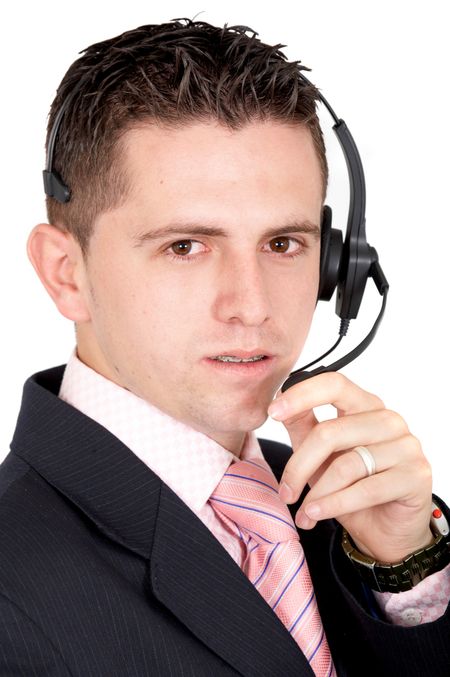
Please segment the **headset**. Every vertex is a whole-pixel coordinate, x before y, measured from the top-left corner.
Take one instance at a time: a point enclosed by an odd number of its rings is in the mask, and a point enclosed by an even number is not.
[[[317,90],[318,98],[324,105],[334,120],[333,130],[337,137],[346,162],[350,186],[350,196],[345,241],[341,230],[332,227],[332,209],[327,205],[323,205],[321,224],[320,280],[317,300],[329,301],[336,291],[336,305],[335,312],[341,319],[338,341],[328,351],[315,360],[292,372],[280,388],[282,392],[296,384],[321,373],[339,370],[358,357],[369,345],[375,336],[384,314],[389,286],[378,260],[377,250],[367,243],[365,211],[366,197],[365,181],[361,158],[352,136],[345,122],[337,116],[325,97]],[[344,356],[331,364],[317,367],[309,372],[307,369],[329,355],[338,345],[347,332],[350,320],[356,318],[363,298],[368,278],[373,280],[383,300],[380,312],[371,330],[359,345]],[[70,201],[70,189],[53,167],[56,140],[63,115],[85,81],[86,75],[77,84],[63,102],[57,114],[49,136],[46,164],[43,174],[45,194],[63,203]],[[313,85],[301,72],[298,76],[308,85]]]

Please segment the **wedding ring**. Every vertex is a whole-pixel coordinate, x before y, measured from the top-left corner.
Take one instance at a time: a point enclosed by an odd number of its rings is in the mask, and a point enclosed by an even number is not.
[[[368,448],[364,446],[358,446],[353,449],[360,455],[360,456],[366,468],[368,477],[376,473],[376,465],[375,460],[372,454]]]

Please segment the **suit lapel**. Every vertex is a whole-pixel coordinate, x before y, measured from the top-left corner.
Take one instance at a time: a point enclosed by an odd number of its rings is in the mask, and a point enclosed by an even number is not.
[[[20,456],[51,484],[88,515],[109,538],[132,550],[149,561],[149,579],[154,594],[196,637],[244,676],[281,674],[285,677],[309,677],[313,674],[305,658],[284,626],[223,547],[208,529],[175,493],[121,442],[101,426],[57,397],[63,370],[62,366],[37,375],[26,382],[19,420],[11,447],[14,453]]]
[[[165,484],[161,492],[161,498],[151,558],[151,582],[154,593],[198,638],[242,674],[249,676],[282,674],[286,677],[300,677],[313,674],[306,660],[293,639],[281,622],[226,551],[205,526]]]
[[[22,458],[52,485],[78,507],[110,538],[144,557],[149,558],[162,481],[124,444],[100,425],[57,397],[62,371],[57,368],[32,377],[25,385],[21,409],[11,447],[12,451]]]

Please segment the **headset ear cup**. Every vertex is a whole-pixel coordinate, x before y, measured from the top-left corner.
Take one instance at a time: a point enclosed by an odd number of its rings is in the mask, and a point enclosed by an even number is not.
[[[320,249],[320,286],[322,286],[322,281],[327,260],[329,247],[331,226],[332,222],[332,209],[327,205],[323,205],[320,229],[321,240]]]
[[[322,213],[321,232],[320,276],[318,296],[318,300],[322,300],[329,301],[333,295],[339,280],[339,276],[342,258],[343,244],[343,236],[342,231],[332,228],[332,211],[329,206],[324,205]]]

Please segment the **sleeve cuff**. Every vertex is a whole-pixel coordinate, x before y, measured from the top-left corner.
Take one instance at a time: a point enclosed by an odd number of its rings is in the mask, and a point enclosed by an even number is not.
[[[433,574],[422,581],[412,589],[404,592],[396,593],[372,591],[378,604],[386,619],[394,624],[406,627],[414,626],[434,621],[444,615],[450,600],[450,564],[442,570]]]

